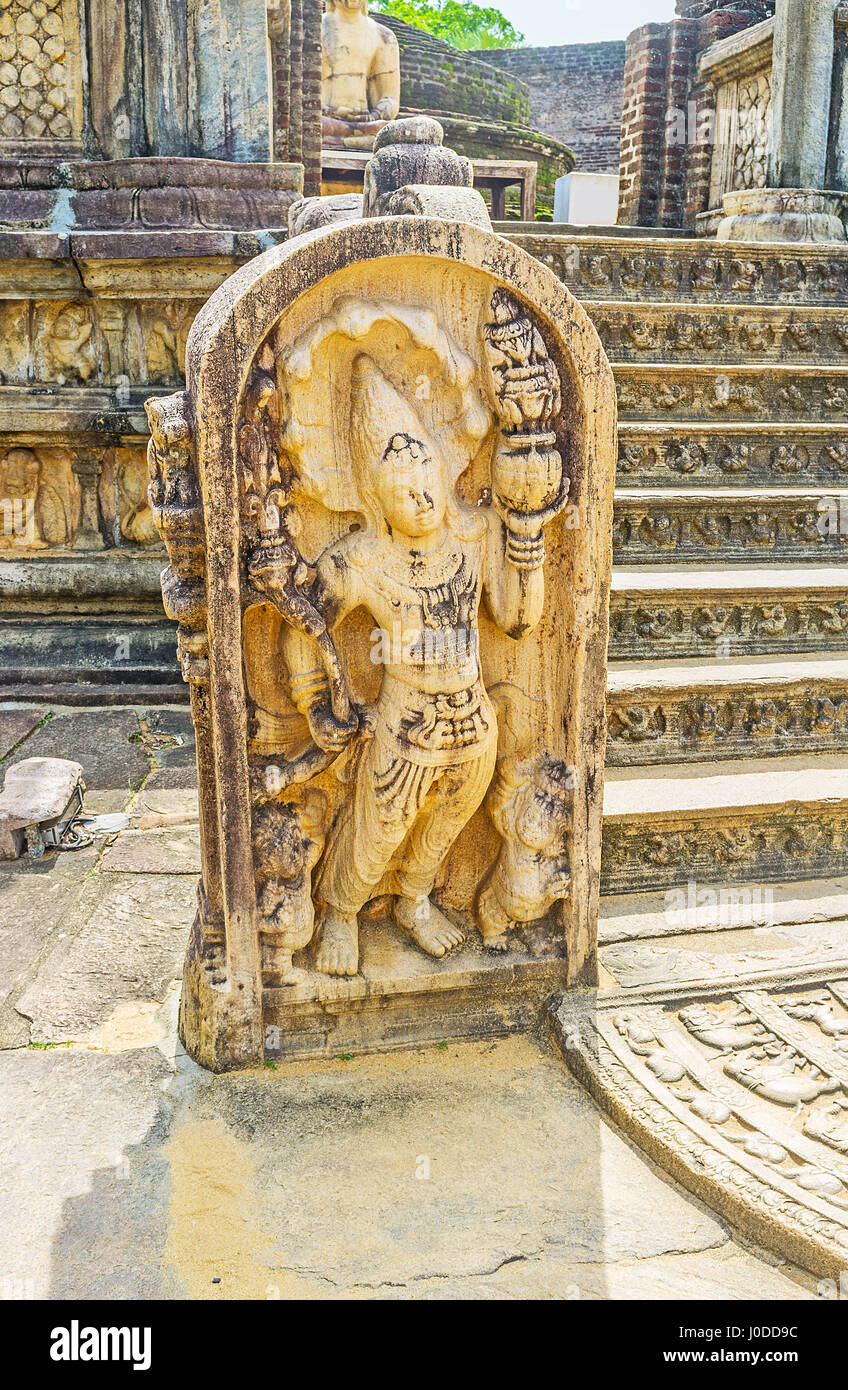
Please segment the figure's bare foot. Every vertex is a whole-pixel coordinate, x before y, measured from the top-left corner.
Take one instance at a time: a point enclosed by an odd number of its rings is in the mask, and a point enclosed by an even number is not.
[[[433,957],[440,958],[464,942],[464,934],[433,905],[428,898],[414,899],[399,896],[395,901],[394,918],[398,926],[410,935],[419,947]]]
[[[318,928],[315,960],[316,970],[326,974],[336,976],[355,976],[358,970],[358,924],[355,916],[348,916],[327,908],[322,915]]]
[[[502,933],[487,935],[486,933],[481,933],[483,937],[483,945],[486,950],[497,953],[503,953],[510,950],[510,942],[508,933],[505,931]]]
[[[509,930],[515,925],[500,903],[489,882],[481,890],[477,905],[479,928],[485,949],[497,953],[503,953],[510,950]]]
[[[282,986],[292,986],[299,985],[305,982],[307,978],[307,971],[301,968],[292,965],[289,969],[282,974],[280,982]]]

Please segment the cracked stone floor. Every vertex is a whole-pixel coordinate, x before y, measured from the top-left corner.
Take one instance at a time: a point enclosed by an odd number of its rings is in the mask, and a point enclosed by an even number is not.
[[[814,1279],[742,1242],[723,1222],[655,1169],[602,1115],[547,1046],[531,1038],[452,1044],[361,1059],[287,1065],[214,1078],[187,1059],[174,1034],[178,985],[198,866],[190,727],[186,711],[55,711],[45,724],[43,708],[0,710],[0,756],[67,755],[84,763],[91,811],[129,810],[132,828],[79,852],[0,866],[0,1149],[5,1179],[0,1190],[0,1296],[57,1298],[802,1299],[815,1297]]]

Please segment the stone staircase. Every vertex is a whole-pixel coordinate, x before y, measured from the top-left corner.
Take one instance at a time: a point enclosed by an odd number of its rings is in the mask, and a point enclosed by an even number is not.
[[[620,436],[610,643],[608,763],[601,938],[608,943],[666,935],[664,894],[688,885],[769,885],[782,921],[833,919],[840,900],[848,902],[848,253],[828,246],[747,246],[613,229],[608,235],[509,223],[497,227],[548,266],[589,309],[614,365],[619,390]],[[159,551],[118,550],[91,554],[45,552],[1,575],[0,654],[19,682],[0,686],[4,698],[87,704],[184,701],[170,625],[161,613]],[[139,440],[145,428],[140,402],[151,388],[136,386],[128,410]],[[111,684],[89,684],[93,665],[115,672]],[[3,423],[12,428],[16,394],[6,387]],[[59,666],[66,672],[62,687],[48,685],[44,672]]]
[[[653,940],[683,929],[756,925],[759,885],[769,886],[769,921],[806,923],[848,916],[848,804],[848,256],[829,247],[751,246],[616,235],[581,235],[521,227],[511,237],[542,260],[587,305],[614,366],[619,393],[620,433],[610,645],[608,761],[603,866],[602,943]],[[692,920],[667,911],[689,886],[737,887],[742,913],[707,909]]]

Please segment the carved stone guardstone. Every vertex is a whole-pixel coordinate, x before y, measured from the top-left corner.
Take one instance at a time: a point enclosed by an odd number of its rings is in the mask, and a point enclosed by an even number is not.
[[[593,325],[566,289],[532,257],[483,228],[425,217],[396,216],[333,225],[294,238],[239,270],[209,299],[188,336],[186,393],[150,402],[150,501],[171,562],[163,575],[164,606],[179,625],[179,647],[197,734],[203,872],[184,976],[179,1032],[192,1057],[213,1070],[259,1065],[265,1057],[317,1056],[500,1033],[531,1026],[552,989],[595,981],[605,727],[604,705],[616,412],[612,373]]]

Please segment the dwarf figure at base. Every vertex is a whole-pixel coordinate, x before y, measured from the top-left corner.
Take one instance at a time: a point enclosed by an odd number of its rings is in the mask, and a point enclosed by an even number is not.
[[[502,952],[509,949],[508,933],[540,920],[555,903],[568,895],[571,881],[566,837],[572,825],[572,773],[565,763],[545,755],[532,761],[521,761],[511,757],[501,759],[487,799],[487,809],[502,841],[500,852],[479,893],[477,905],[478,923],[486,949]]]
[[[326,810],[326,800],[321,792],[313,791],[306,794],[298,808],[288,804],[267,803],[254,808],[252,818],[252,835],[256,873],[257,905],[260,921],[264,977],[270,985],[297,985],[306,979],[306,971],[293,966],[292,954],[308,945],[314,931],[314,911],[311,892],[311,872],[323,852]]]

